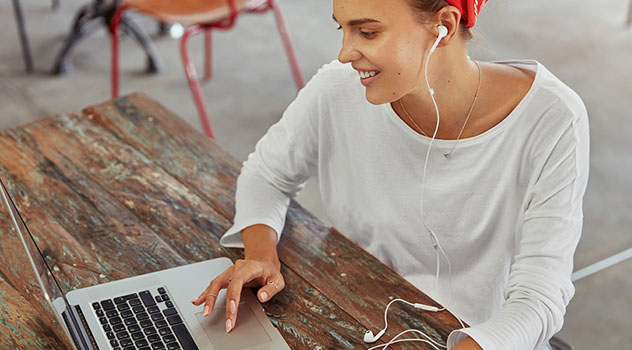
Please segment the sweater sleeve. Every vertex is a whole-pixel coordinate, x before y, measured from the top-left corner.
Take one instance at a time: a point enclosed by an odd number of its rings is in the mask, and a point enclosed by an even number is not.
[[[540,145],[537,149],[540,166],[536,167],[526,196],[524,214],[516,233],[517,246],[504,292],[505,302],[499,311],[486,321],[473,327],[452,332],[447,340],[449,350],[468,335],[485,350],[530,350],[537,349],[561,329],[566,307],[574,294],[574,287],[571,281],[574,253],[581,234],[583,218],[582,201],[588,178],[589,143],[587,115],[583,103],[579,106],[569,119],[568,113],[557,116],[568,121],[555,137],[543,138],[537,141]]]
[[[279,122],[273,125],[257,143],[254,152],[250,154],[244,163],[237,180],[235,200],[236,204],[236,212],[233,225],[223,236],[219,242],[227,247],[244,248],[240,233],[243,229],[256,224],[264,224],[275,230],[279,239],[285,223],[286,212],[290,202],[304,186],[306,181],[316,173],[318,148],[318,111],[317,102],[318,96],[317,75],[299,92],[296,99],[289,105]]]

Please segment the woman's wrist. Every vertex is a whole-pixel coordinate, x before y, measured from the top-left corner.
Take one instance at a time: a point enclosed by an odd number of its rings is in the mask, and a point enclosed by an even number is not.
[[[280,268],[280,262],[278,256],[276,247],[277,243],[277,235],[276,231],[267,225],[258,224],[256,225],[250,226],[243,230],[242,231],[242,239],[244,243],[244,251],[245,259],[250,260],[260,260],[269,261],[275,265],[275,267]]]

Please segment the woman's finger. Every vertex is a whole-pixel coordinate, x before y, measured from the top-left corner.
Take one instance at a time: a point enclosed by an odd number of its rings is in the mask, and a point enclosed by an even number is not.
[[[224,288],[228,285],[228,280],[232,272],[232,266],[219,276],[213,280],[200,296],[196,299],[192,301],[193,304],[198,306],[203,303],[205,304],[202,313],[205,317],[209,315],[212,311],[215,305],[216,300],[220,290]]]
[[[285,286],[284,277],[279,273],[274,276],[268,280],[267,280],[265,285],[258,290],[257,295],[259,301],[264,303],[268,301],[275,295],[281,291]]]
[[[241,297],[241,293],[244,285],[258,278],[265,278],[265,275],[270,271],[265,271],[265,267],[261,263],[248,261],[238,260],[235,264],[235,268],[232,280],[228,284],[226,295],[226,332],[230,332],[235,327],[237,318],[238,308]]]

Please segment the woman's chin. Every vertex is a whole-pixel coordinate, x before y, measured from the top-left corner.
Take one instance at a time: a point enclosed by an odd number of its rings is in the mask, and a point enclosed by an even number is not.
[[[370,88],[367,88],[366,93],[366,98],[368,102],[374,105],[379,105],[391,102],[392,98],[387,98],[389,97],[382,93],[377,93]]]

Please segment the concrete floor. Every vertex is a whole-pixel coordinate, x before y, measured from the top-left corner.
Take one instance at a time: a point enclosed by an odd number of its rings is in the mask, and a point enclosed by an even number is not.
[[[528,1],[491,1],[486,5],[470,46],[470,56],[483,60],[536,58],[581,95],[587,105],[591,124],[591,175],[585,201],[585,224],[575,261],[577,270],[632,247],[632,217],[628,212],[632,205],[632,183],[629,176],[632,169],[632,128],[627,127],[632,109],[632,49],[632,30],[623,26],[628,7],[626,0],[601,0],[598,6],[586,0],[532,0]],[[62,0],[60,10],[51,10],[49,1],[22,1],[37,72],[25,75],[12,7],[8,0],[0,4],[0,129],[17,126],[51,114],[79,110],[83,107],[109,98],[109,40],[104,29],[98,30],[76,47],[72,56],[74,71],[62,77],[49,75],[53,61],[77,9],[88,1]],[[219,143],[239,159],[244,159],[257,141],[278,118],[296,93],[291,73],[271,14],[243,16],[234,30],[214,34],[214,76],[212,82],[203,86],[203,92],[211,114]],[[568,307],[565,326],[559,335],[580,350],[629,348],[632,341],[632,259],[576,282],[576,296]],[[166,65],[165,71],[156,75],[144,74],[145,58],[136,44],[128,38],[122,41],[121,92],[145,91],[198,128],[199,123],[179,57],[177,40],[154,35],[156,26],[151,20],[137,18],[152,36]],[[341,38],[331,17],[331,1],[287,0],[281,5],[289,26],[304,76],[311,77],[320,66],[336,58]],[[315,183],[311,182],[299,197],[301,202],[319,216],[323,214]],[[201,65],[202,45],[201,37],[191,40],[191,54]]]

